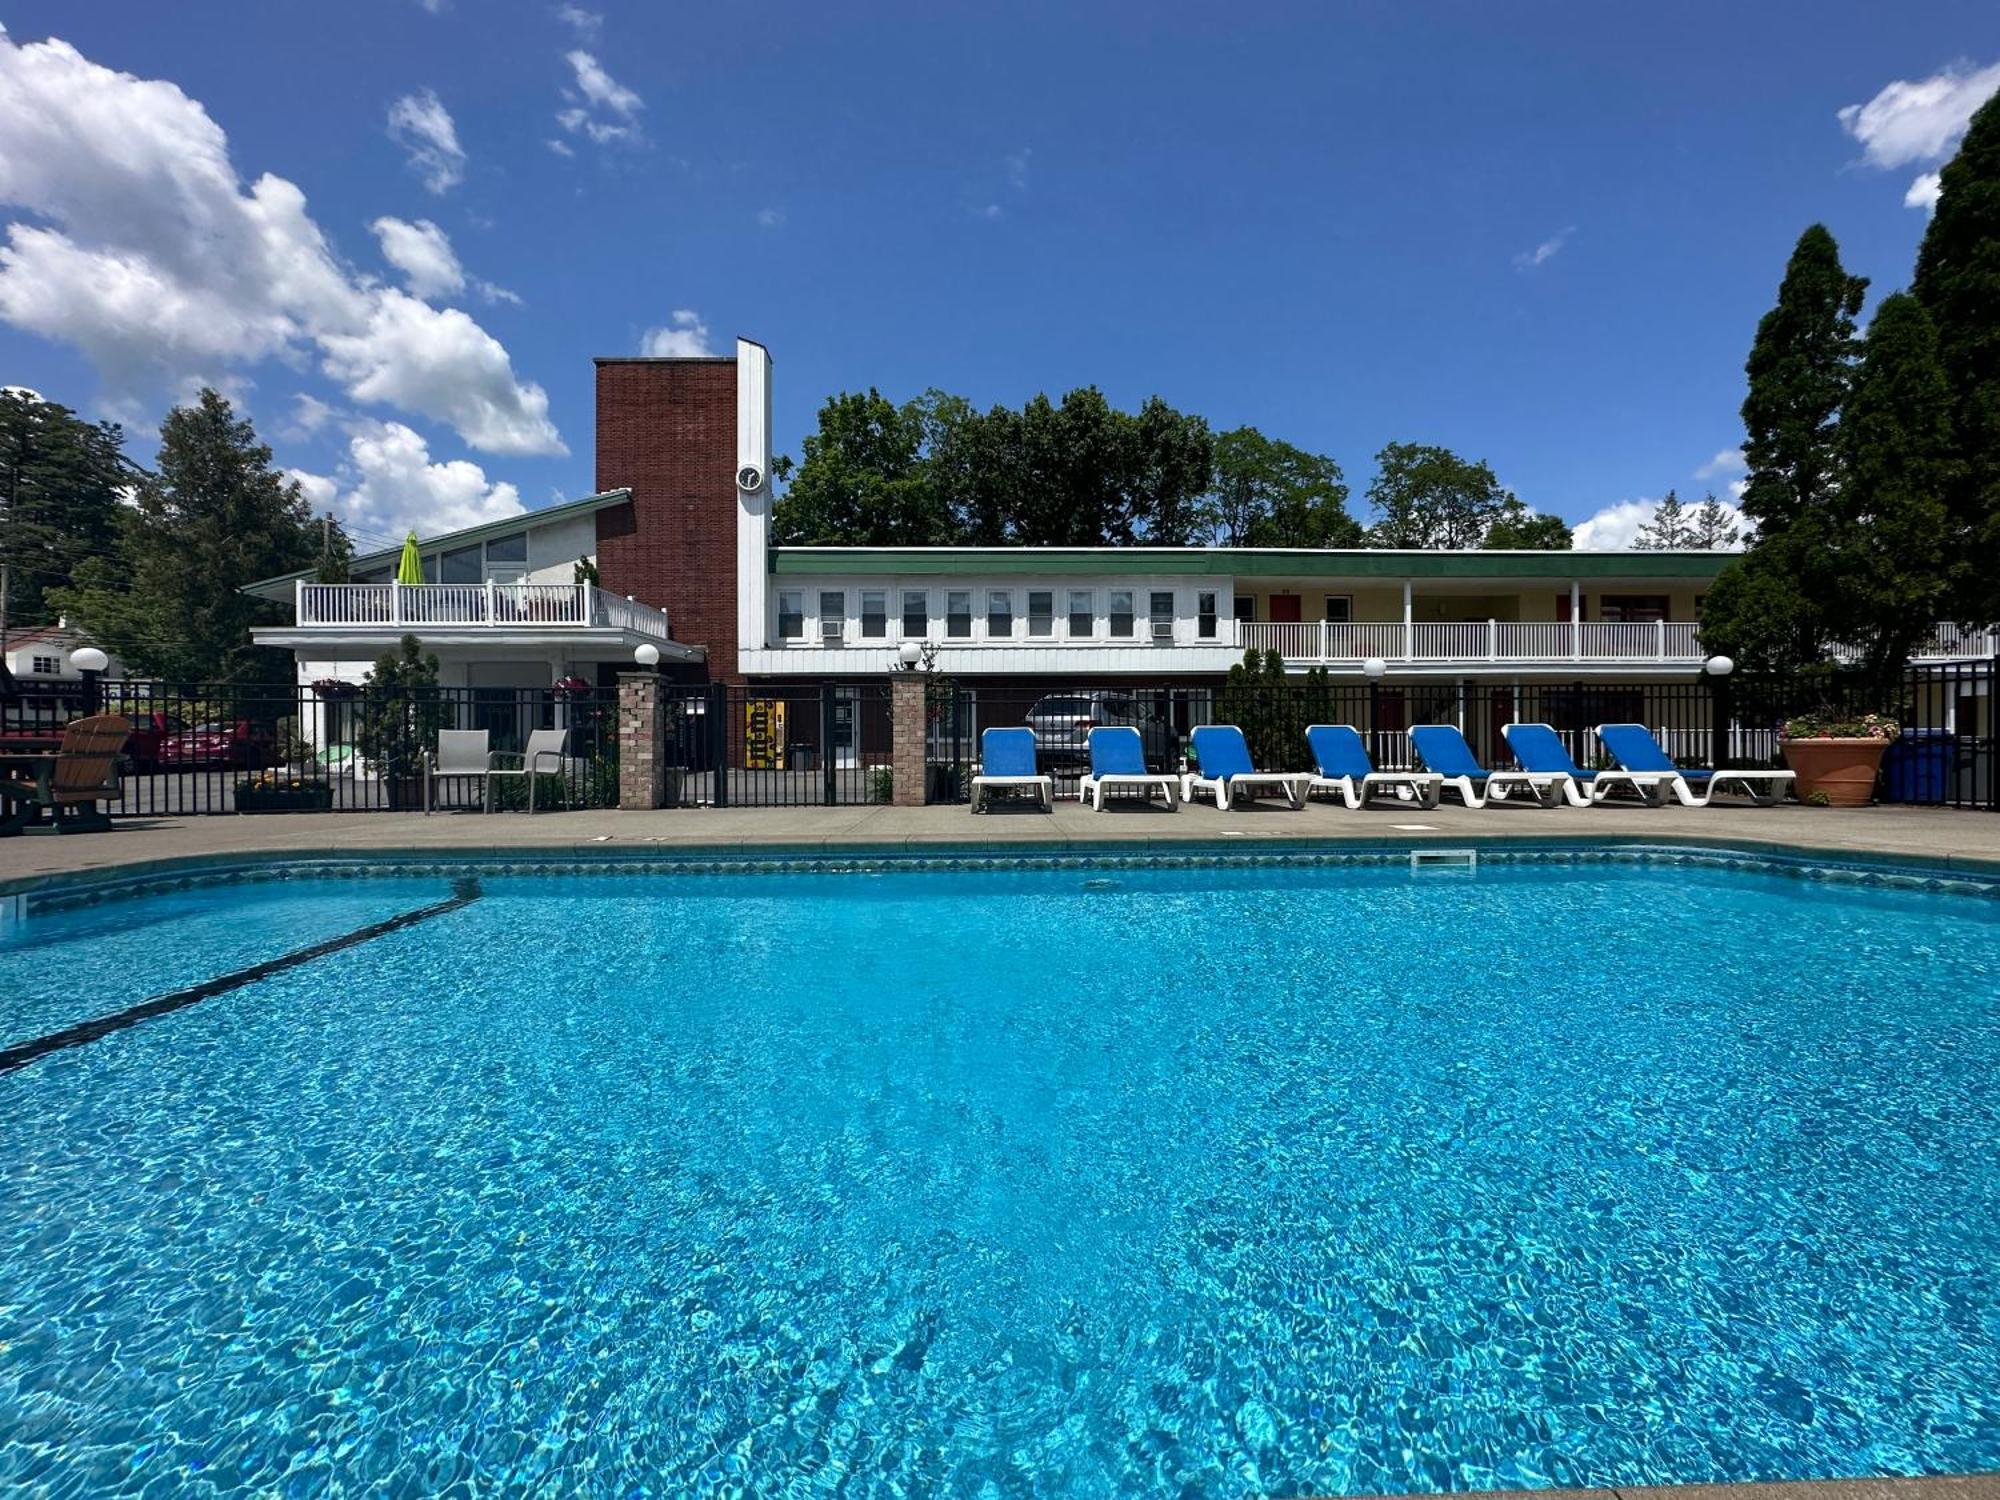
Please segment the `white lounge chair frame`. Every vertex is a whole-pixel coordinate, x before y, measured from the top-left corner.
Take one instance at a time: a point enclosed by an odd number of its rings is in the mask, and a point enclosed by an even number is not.
[[[1736,783],[1754,806],[1774,806],[1784,803],[1786,789],[1795,783],[1796,773],[1789,770],[1714,770],[1706,779],[1706,789],[1697,789],[1682,771],[1628,771],[1620,769],[1595,773],[1591,795],[1594,802],[1601,802],[1610,789],[1629,785],[1647,806],[1662,806],[1669,794],[1683,806],[1699,808],[1711,806],[1713,797],[1725,782]],[[1594,731],[1602,742],[1600,725]]]
[[[1255,796],[1260,788],[1275,788],[1282,794],[1292,809],[1304,807],[1305,783],[1312,779],[1309,773],[1245,773],[1226,778],[1208,778],[1190,771],[1180,777],[1180,793],[1182,800],[1191,803],[1197,793],[1206,791],[1215,796],[1218,810],[1228,811],[1235,796]]]
[[[1350,810],[1362,810],[1374,794],[1382,792],[1407,792],[1420,810],[1436,809],[1441,799],[1442,777],[1432,773],[1408,771],[1370,771],[1358,779],[1352,776],[1331,777],[1315,773],[1306,773],[1306,794],[1324,791],[1338,794]],[[1314,729],[1337,727],[1312,724],[1306,731],[1309,738]]]
[[[1179,777],[1169,774],[1114,773],[1099,777],[1086,772],[1079,781],[1079,798],[1099,811],[1104,810],[1104,796],[1107,790],[1136,788],[1144,790],[1149,803],[1154,792],[1160,793],[1169,809],[1177,808],[1179,798]]]
[[[548,773],[561,774],[566,756],[567,729],[532,730],[526,748],[520,752],[492,752],[489,756],[488,779],[498,777],[521,777],[526,779],[528,814],[535,813],[535,793],[538,775]],[[520,766],[505,766],[498,762],[519,759]],[[566,806],[567,786],[562,791]]]
[[[975,773],[971,785],[971,811],[976,814],[985,810],[985,793],[995,789],[1029,789],[1034,791],[1040,804],[1048,810],[1053,811],[1054,789],[1053,777],[1044,774],[993,776]]]
[[[1506,802],[1511,792],[1525,787],[1542,808],[1554,808],[1569,797],[1576,779],[1566,773],[1493,770],[1484,775],[1485,791],[1481,793],[1470,776],[1440,776],[1440,798],[1444,790],[1456,790],[1468,809],[1482,809],[1490,802]],[[1420,755],[1411,736],[1412,755]]]

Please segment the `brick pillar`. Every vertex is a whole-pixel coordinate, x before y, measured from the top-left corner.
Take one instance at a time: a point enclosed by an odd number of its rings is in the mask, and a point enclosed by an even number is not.
[[[906,673],[892,678],[892,738],[893,806],[920,806],[926,803],[926,762],[927,716],[924,679],[916,674]]]
[[[623,810],[661,808],[665,799],[665,766],[661,679],[655,671],[620,672],[617,723],[619,762],[619,807]]]

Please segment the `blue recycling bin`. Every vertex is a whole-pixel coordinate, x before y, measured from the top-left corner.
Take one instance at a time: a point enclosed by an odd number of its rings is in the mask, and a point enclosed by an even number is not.
[[[1947,799],[1956,757],[1956,738],[1944,729],[1905,730],[1889,747],[1884,757],[1885,800],[1892,803],[1937,805]]]

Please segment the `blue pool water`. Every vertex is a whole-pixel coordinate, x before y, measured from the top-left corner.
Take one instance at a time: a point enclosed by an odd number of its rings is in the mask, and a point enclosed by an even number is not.
[[[1321,868],[491,879],[465,908],[0,1076],[0,1490],[69,1494],[246,1492],[1260,1495],[1940,1472],[2000,1464],[2000,903],[1669,866],[1487,868],[1475,880]],[[248,891],[217,890],[148,930],[158,963],[195,964]],[[258,891],[314,930],[341,902],[438,893],[361,883]],[[75,974],[154,908],[132,900],[47,951]]]

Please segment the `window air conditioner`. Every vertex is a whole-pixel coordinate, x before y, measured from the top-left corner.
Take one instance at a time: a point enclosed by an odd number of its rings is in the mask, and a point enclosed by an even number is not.
[[[822,618],[821,623],[821,635],[823,644],[838,645],[843,641],[845,620],[837,618]]]
[[[1151,639],[1158,644],[1172,644],[1174,637],[1174,621],[1167,619],[1154,619],[1151,623]]]

